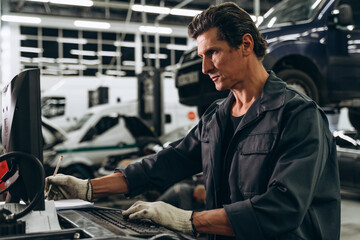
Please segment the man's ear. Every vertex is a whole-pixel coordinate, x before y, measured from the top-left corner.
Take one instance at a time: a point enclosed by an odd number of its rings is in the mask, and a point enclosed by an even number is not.
[[[246,56],[250,55],[253,51],[254,45],[254,41],[252,36],[250,35],[252,34],[247,33],[242,36],[243,52],[243,54]]]

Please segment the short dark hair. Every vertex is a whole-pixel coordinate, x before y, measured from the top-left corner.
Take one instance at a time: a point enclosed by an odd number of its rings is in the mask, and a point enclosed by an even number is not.
[[[233,2],[228,2],[213,6],[210,7],[201,13],[194,17],[190,24],[188,26],[188,33],[190,37],[196,39],[197,37],[211,28],[216,27],[218,30],[218,39],[227,41],[230,46],[237,49],[242,43],[242,38],[244,34],[249,33],[252,37],[254,41],[254,51],[258,59],[262,59],[265,55],[267,46],[266,42],[248,13]]]

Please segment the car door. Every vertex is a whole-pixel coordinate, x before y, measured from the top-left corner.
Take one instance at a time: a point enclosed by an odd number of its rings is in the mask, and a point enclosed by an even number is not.
[[[341,13],[333,17],[333,22],[328,27],[328,32],[327,45],[329,57],[328,75],[329,91],[329,96],[341,100],[343,95],[346,94],[347,98],[353,98],[360,97],[360,17],[360,0],[339,0],[336,4],[335,8],[332,12],[334,14],[345,5],[349,5],[352,10],[353,19],[352,23],[346,24],[340,24],[339,21]]]
[[[126,128],[124,119],[116,114],[110,114],[108,115],[102,116],[94,126],[88,130],[83,139],[84,140],[80,143],[83,154],[87,154],[87,158],[93,162],[93,165],[99,166],[108,156],[125,154],[131,152],[136,152],[138,149],[135,143],[135,139],[130,133],[128,129]]]

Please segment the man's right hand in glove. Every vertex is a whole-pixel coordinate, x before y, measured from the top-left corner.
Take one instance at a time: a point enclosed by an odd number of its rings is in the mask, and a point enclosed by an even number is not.
[[[122,173],[116,172],[116,173],[109,175],[89,180],[84,180],[73,177],[68,175],[58,174],[55,176],[46,177],[45,192],[46,197],[48,200],[71,199],[81,199],[89,201],[92,201],[94,198],[103,197],[115,194],[124,194],[129,192],[127,182],[125,177]]]
[[[46,197],[48,200],[71,199],[80,199],[88,201],[92,201],[92,191],[93,193],[91,181],[88,179],[84,180],[68,175],[59,174],[55,176],[50,176],[46,178],[45,191]]]

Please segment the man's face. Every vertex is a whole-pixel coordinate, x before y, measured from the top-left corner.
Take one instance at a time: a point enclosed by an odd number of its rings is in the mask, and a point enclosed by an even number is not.
[[[197,37],[198,55],[203,59],[202,68],[202,72],[209,75],[212,80],[215,84],[216,89],[220,91],[221,90],[233,89],[235,85],[242,81],[243,76],[244,78],[246,67],[245,69],[246,63],[244,59],[242,52],[242,45],[240,45],[238,49],[233,48],[224,40],[219,40],[217,36],[217,28],[212,28]]]

